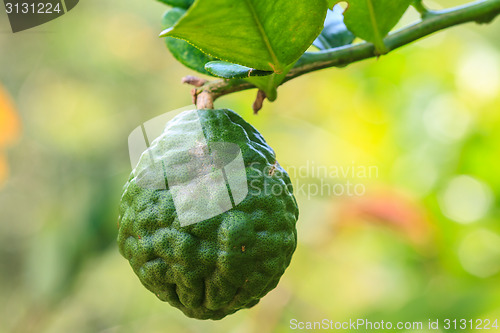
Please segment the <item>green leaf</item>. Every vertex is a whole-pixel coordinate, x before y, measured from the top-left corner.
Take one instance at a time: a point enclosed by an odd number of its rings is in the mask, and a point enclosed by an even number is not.
[[[388,53],[384,44],[383,39],[398,22],[414,0],[347,0],[349,5],[344,14],[344,22],[349,30],[358,37],[374,44],[378,53],[383,54]]]
[[[219,77],[231,79],[234,78],[245,78],[255,76],[264,76],[273,74],[273,72],[256,70],[245,66],[234,64],[223,61],[213,61],[209,62],[205,65],[205,69],[212,74]]]
[[[344,20],[343,13],[342,15],[343,10],[338,4],[332,8],[334,9],[328,11],[323,30],[313,44],[316,47],[321,50],[329,49],[350,44],[352,43],[355,38],[354,34],[349,31],[343,21]]]
[[[333,8],[335,4],[336,4],[340,1],[336,0],[327,0],[328,8]]]
[[[165,30],[160,36],[168,36],[183,39],[194,45],[204,52],[219,59],[261,70],[281,73],[290,64],[295,62],[308,48],[322,30],[327,8],[326,0],[276,0],[272,1],[258,0],[196,0],[187,12],[172,29]]]
[[[188,42],[170,37],[166,37],[165,42],[168,49],[177,60],[187,67],[206,75],[212,75],[205,68],[206,63],[216,60],[216,59],[205,54],[195,47],[189,44]],[[164,15],[162,22],[163,27],[166,28],[172,27],[186,12],[186,10],[179,8],[173,8]]]
[[[194,0],[157,0],[172,7],[178,7],[182,8],[187,9],[193,4]]]

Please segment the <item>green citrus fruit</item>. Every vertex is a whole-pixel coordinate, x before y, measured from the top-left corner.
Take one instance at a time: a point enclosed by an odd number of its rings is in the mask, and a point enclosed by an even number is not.
[[[120,252],[130,263],[143,285],[160,299],[183,311],[187,316],[200,319],[220,319],[243,308],[250,308],[275,287],[289,264],[297,243],[296,222],[299,214],[288,173],[277,163],[275,154],[257,130],[231,110],[193,110],[181,113],[168,123],[164,131],[142,155],[124,188],[120,209],[118,243]]]

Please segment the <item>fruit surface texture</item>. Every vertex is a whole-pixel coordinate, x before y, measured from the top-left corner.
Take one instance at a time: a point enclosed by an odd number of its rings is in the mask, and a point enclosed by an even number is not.
[[[275,154],[258,131],[232,110],[203,110],[184,111],[169,122],[163,132],[142,155],[124,188],[120,206],[118,242],[120,253],[127,259],[143,285],[160,299],[179,309],[191,318],[218,320],[241,309],[251,307],[276,286],[289,264],[297,244],[296,224],[298,217],[298,208],[293,192],[289,176],[276,160]],[[198,189],[200,185],[214,183],[221,170],[226,170],[221,178],[227,186],[210,187],[206,193]],[[238,167],[237,158],[241,156],[241,171]],[[239,178],[235,176],[240,170],[243,176]],[[223,202],[230,198],[228,208]]]

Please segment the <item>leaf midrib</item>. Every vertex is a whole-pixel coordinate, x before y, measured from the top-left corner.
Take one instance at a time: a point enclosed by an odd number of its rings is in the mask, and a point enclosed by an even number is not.
[[[253,19],[263,40],[267,50],[272,60],[276,65],[280,66],[279,60],[278,59],[273,49],[269,39],[263,26],[256,12],[253,4],[251,0],[245,0],[245,2],[250,10]],[[275,72],[280,69],[274,67],[276,66],[271,63],[269,64]]]
[[[372,0],[365,0],[367,1],[367,5],[369,12],[371,24],[373,25],[374,37],[377,45],[378,44],[382,41],[382,38],[379,29],[375,13],[375,11]]]

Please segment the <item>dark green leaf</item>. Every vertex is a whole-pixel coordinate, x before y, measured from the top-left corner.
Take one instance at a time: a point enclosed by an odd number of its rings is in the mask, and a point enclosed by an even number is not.
[[[206,75],[211,75],[205,68],[205,64],[216,59],[205,54],[195,47],[189,44],[188,42],[170,37],[166,37],[165,42],[169,50],[176,59],[187,67]],[[163,27],[167,28],[171,27],[184,15],[186,11],[180,8],[173,8],[164,15],[162,22]]]
[[[194,1],[195,0],[157,0],[168,5],[172,7],[178,7],[182,8],[187,9],[191,6]]]
[[[328,10],[327,16],[325,22],[324,29],[318,37],[313,44],[319,49],[322,50],[333,48],[350,44],[352,43],[355,37],[347,28],[343,22],[344,18],[342,13],[343,11],[341,7],[338,5],[334,6],[333,10]]]
[[[205,65],[205,69],[212,74],[219,77],[231,79],[234,78],[245,78],[255,76],[264,76],[273,74],[273,72],[256,70],[245,66],[230,63],[223,61],[213,61],[209,62]]]
[[[262,70],[280,73],[290,64],[295,62],[308,48],[322,30],[327,8],[326,0],[276,0],[272,1],[256,0],[196,0],[189,10],[173,28],[165,31],[160,35],[174,37],[186,40],[206,53],[223,60]]]
[[[344,22],[349,30],[358,37],[374,44],[379,54],[383,54],[387,52],[384,44],[383,39],[398,22],[413,1],[414,0],[347,0],[349,6],[344,15]]]

